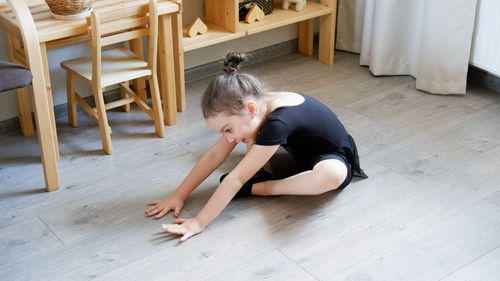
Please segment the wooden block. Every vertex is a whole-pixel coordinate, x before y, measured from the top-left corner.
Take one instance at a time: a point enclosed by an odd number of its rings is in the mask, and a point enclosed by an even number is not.
[[[188,26],[188,32],[187,32],[189,37],[193,37],[197,35],[198,34],[205,34],[208,30],[207,25],[202,22],[200,18],[196,18],[196,19],[192,24]]]
[[[262,21],[265,15],[264,13],[257,5],[253,4],[252,7],[246,16],[246,17],[245,21],[250,24],[256,21],[256,20],[261,21]]]

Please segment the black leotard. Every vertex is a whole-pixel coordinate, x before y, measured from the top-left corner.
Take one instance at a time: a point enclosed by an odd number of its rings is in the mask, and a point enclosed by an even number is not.
[[[338,154],[344,157],[349,164],[352,176],[356,176],[366,178],[366,175],[360,167],[357,149],[354,141],[335,114],[326,106],[314,98],[304,94],[299,94],[305,98],[303,103],[293,106],[284,106],[277,108],[267,116],[262,126],[256,139],[256,145],[282,145],[286,150],[290,152],[300,165],[311,169],[314,164],[314,159],[325,159],[318,156],[330,154]]]

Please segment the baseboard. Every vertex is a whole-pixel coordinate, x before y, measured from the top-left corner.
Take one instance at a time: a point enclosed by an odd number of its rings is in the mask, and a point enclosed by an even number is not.
[[[297,39],[287,41],[248,52],[253,57],[249,64],[253,64],[268,60],[275,57],[295,52],[297,51]],[[199,66],[188,69],[185,70],[185,79],[186,83],[191,82],[212,76],[216,73],[222,72],[222,64],[223,60],[219,60]],[[0,135],[15,132],[20,132],[19,122],[17,117],[0,121]],[[67,120],[67,104],[62,104],[54,107],[55,116],[57,121],[62,121]],[[118,99],[119,95],[119,90],[115,89],[114,90],[106,91],[104,95],[106,102]],[[92,105],[93,101],[92,97],[85,97],[87,102]],[[82,108],[78,107],[78,113],[84,112]]]
[[[469,65],[467,78],[467,82],[476,84],[494,91],[498,93],[500,93],[500,77],[494,75],[484,70],[471,65]]]
[[[252,57],[252,58],[247,65],[255,64],[264,61],[268,60],[275,57],[296,52],[298,48],[297,45],[297,39],[287,41],[248,52]],[[187,83],[209,77],[214,76],[214,73],[220,73],[223,67],[222,65],[223,59],[216,61],[212,62],[185,70],[185,82]]]

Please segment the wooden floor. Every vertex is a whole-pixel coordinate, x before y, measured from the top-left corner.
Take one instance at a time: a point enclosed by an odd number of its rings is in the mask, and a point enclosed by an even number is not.
[[[201,155],[218,137],[204,122],[199,107],[201,96],[208,79],[187,84],[187,111],[179,114],[179,125],[166,128],[167,138],[155,137],[153,123],[145,114],[136,109],[129,113],[115,111],[108,114],[113,133],[114,156],[101,153],[98,126],[86,115],[80,115],[80,127],[71,129],[63,117],[57,122],[61,153],[60,168],[62,189],[49,193],[43,192],[43,180],[36,139],[21,137],[16,131],[0,137],[0,280],[339,280],[500,280],[500,95],[470,84],[466,96],[447,96],[431,95],[415,90],[415,80],[409,76],[373,77],[367,68],[358,66],[358,55],[338,52],[334,66],[326,66],[312,58],[297,54],[283,56],[246,69],[261,77],[275,90],[297,90],[313,95],[334,110],[358,143],[362,167],[371,178],[354,182],[342,192],[332,192],[318,196],[288,196],[234,200],[204,232],[183,243],[161,231],[161,223],[173,221],[172,214],[158,221],[144,216],[146,202],[163,197],[173,191]],[[182,217],[193,217],[202,207],[217,186],[219,176],[232,168],[243,155],[244,147],[238,147],[236,153],[188,198]]]

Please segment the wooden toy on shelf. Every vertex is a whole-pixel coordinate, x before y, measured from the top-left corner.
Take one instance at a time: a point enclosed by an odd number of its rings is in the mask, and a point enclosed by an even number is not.
[[[250,10],[246,16],[245,21],[250,24],[256,21],[261,21],[263,20],[265,15],[263,11],[255,4],[251,4],[252,6]]]
[[[199,34],[203,34],[207,33],[208,29],[206,24],[198,17],[196,20],[187,27],[187,33],[189,37],[194,37]]]
[[[307,1],[305,0],[283,0],[282,7],[284,10],[288,10],[290,3],[295,3],[295,10],[298,12],[303,10],[307,3]]]

